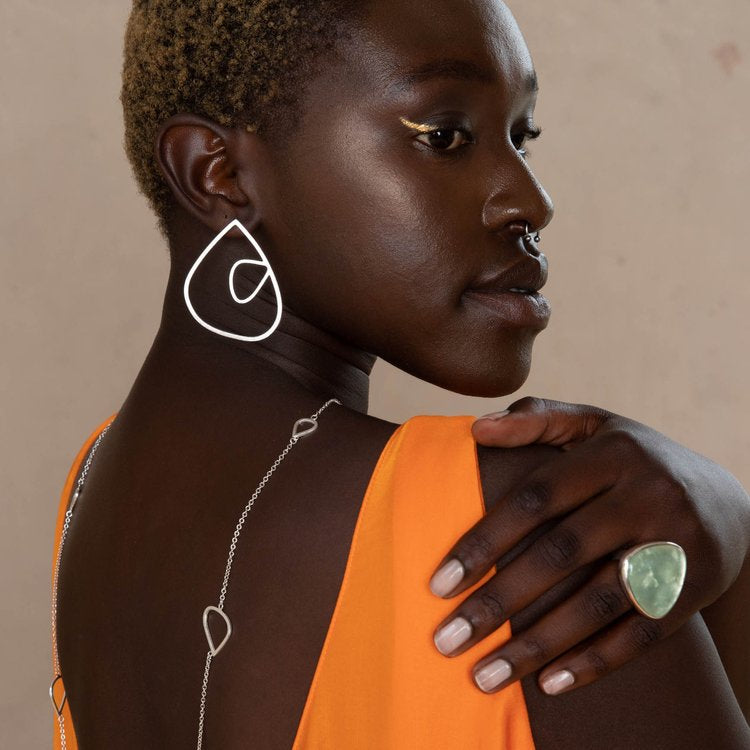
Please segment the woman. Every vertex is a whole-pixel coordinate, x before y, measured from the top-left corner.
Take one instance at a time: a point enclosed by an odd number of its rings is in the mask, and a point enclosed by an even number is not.
[[[124,405],[82,447],[63,494],[67,516],[54,601],[57,648],[67,701],[56,684],[67,746],[94,747],[188,747],[255,747],[340,748],[537,747],[749,747],[750,735],[698,610],[720,596],[737,577],[749,543],[747,497],[727,473],[635,422],[586,408],[546,440],[553,444],[475,451],[469,417],[415,417],[402,426],[367,416],[368,376],[377,355],[436,385],[474,396],[513,393],[527,378],[533,341],[550,316],[539,290],[546,277],[546,260],[534,238],[552,218],[552,203],[524,160],[524,143],[538,132],[532,119],[537,85],[528,51],[509,11],[500,2],[370,3],[135,2],[126,38],[123,98],[128,156],[169,242],[171,267],[159,333]],[[683,592],[666,618],[637,617],[620,586],[611,554],[631,548],[648,523],[652,541],[673,540],[685,548],[690,562]],[[431,579],[438,594],[477,592],[452,606],[430,592],[427,579],[453,557],[461,563]],[[533,423],[535,403],[520,402],[503,429]],[[608,627],[607,642],[570,659],[570,649]]]

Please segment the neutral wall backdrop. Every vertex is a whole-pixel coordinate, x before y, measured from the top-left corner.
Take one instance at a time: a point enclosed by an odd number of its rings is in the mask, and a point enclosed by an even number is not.
[[[550,326],[537,338],[531,377],[516,395],[491,401],[468,398],[437,389],[378,362],[372,378],[371,413],[399,422],[417,413],[483,414],[527,394],[597,404],[640,420],[726,465],[748,487],[750,478],[745,420],[750,406],[747,311],[750,268],[746,227],[750,155],[746,142],[750,84],[750,3],[746,0],[716,0],[711,4],[679,0],[518,0],[511,4],[530,46],[542,84],[537,112],[545,136],[531,146],[533,167],[556,202],[556,217],[541,239],[551,265],[546,293],[554,306]],[[90,431],[122,403],[156,332],[167,271],[167,254],[144,200],[137,193],[123,151],[119,89],[122,35],[130,4],[124,0],[3,0],[0,9],[2,208],[0,219],[2,440],[1,616],[0,747],[47,748],[51,738],[49,593],[53,530],[59,494],[71,460]]]

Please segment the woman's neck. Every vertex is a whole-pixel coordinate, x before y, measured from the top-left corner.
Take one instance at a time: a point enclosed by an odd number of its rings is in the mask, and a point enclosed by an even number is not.
[[[285,306],[279,325],[269,337],[253,342],[237,340],[216,334],[202,327],[188,312],[183,296],[181,273],[170,273],[163,306],[161,324],[149,356],[150,363],[169,367],[169,361],[179,362],[179,366],[200,369],[208,363],[213,367],[219,366],[230,391],[235,392],[237,385],[259,371],[276,378],[282,388],[302,388],[323,398],[336,397],[347,407],[367,414],[369,398],[369,376],[377,357],[346,344],[332,335],[312,325]],[[249,305],[253,312],[236,303],[228,307],[226,301],[204,297],[204,304],[218,309],[228,328],[257,335],[260,319],[272,318],[271,303]]]

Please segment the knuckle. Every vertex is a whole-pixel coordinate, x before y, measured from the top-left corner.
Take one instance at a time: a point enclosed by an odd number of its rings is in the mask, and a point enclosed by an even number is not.
[[[459,543],[454,552],[455,556],[460,559],[468,571],[479,567],[487,561],[494,558],[493,553],[495,546],[494,542],[490,535],[486,531],[479,529],[473,529]]]
[[[623,593],[619,590],[609,586],[599,586],[586,593],[583,600],[583,605],[587,616],[596,622],[603,623],[609,622],[617,615],[626,610],[627,606],[626,599]]]
[[[611,419],[615,416],[613,412],[598,406],[589,404],[576,404],[579,411],[587,421],[590,420],[591,426],[595,426],[597,427]]]
[[[680,528],[683,533],[697,532],[701,525],[690,500],[689,491],[686,485],[675,477],[662,473],[655,473],[649,477],[646,486],[647,494],[650,499],[651,524],[667,525],[671,527],[674,522],[675,514],[679,514]]]
[[[552,657],[552,653],[548,644],[544,641],[537,637],[520,637],[519,643],[527,653],[531,662],[538,665],[547,663]]]
[[[655,494],[660,498],[675,500],[682,503],[690,497],[690,492],[685,482],[673,475],[669,474],[659,474],[651,480],[651,485]]]
[[[511,508],[518,514],[522,516],[535,516],[541,513],[549,505],[551,493],[548,485],[542,482],[534,482],[519,489],[511,495],[509,503]]]
[[[504,621],[508,618],[506,614],[507,610],[505,604],[496,592],[486,591],[481,594],[480,601],[485,614],[485,619],[492,621]]]
[[[550,402],[546,399],[540,397],[530,396],[526,396],[513,403],[514,406],[526,411],[535,412],[542,412],[549,408]]]
[[[598,678],[606,674],[610,671],[610,665],[600,652],[590,649],[583,653],[585,661],[589,667],[590,667]]]
[[[586,411],[582,413],[583,425],[583,434],[588,436],[595,434],[602,424],[606,423],[610,416],[602,412],[605,411],[596,407],[587,407],[593,411]]]
[[[660,504],[667,505],[673,512],[675,505],[684,517],[682,521],[686,522],[691,519],[696,520],[694,514],[683,512],[691,507],[690,494],[687,484],[677,477],[667,474],[663,474],[654,478],[652,483],[654,495],[658,498]]]
[[[538,540],[534,545],[538,556],[545,565],[555,570],[565,570],[574,565],[580,556],[581,548],[581,542],[577,534],[569,528],[557,527]]]
[[[461,607],[461,615],[467,619],[472,625],[474,632],[488,632],[497,628],[507,619],[507,607],[501,596],[492,589],[478,590],[464,601]]]
[[[641,452],[642,448],[636,436],[630,432],[621,428],[617,428],[609,431],[606,435],[607,442],[616,455],[620,456],[625,455],[630,455]]]
[[[637,652],[641,652],[645,650],[655,642],[659,640],[662,636],[663,629],[661,624],[655,620],[650,620],[642,619],[636,621],[630,629],[629,633],[630,641]]]

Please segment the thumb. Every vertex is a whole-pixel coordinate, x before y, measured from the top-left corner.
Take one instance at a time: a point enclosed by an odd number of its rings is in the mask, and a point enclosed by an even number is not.
[[[596,406],[570,403],[535,397],[525,397],[509,405],[507,413],[499,412],[478,418],[472,425],[472,433],[477,443],[487,446],[502,447],[513,447],[537,443],[561,446],[586,439],[594,434],[613,414]]]

